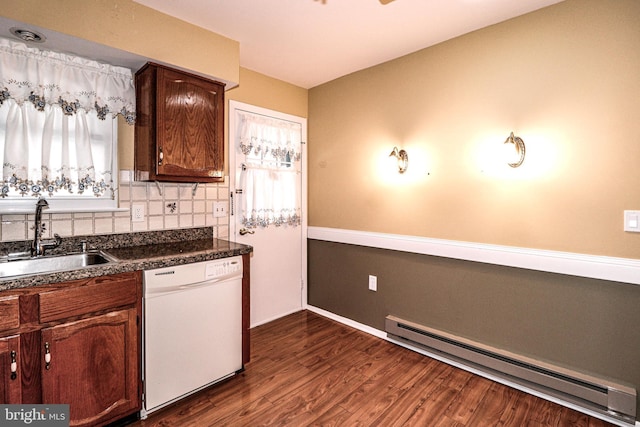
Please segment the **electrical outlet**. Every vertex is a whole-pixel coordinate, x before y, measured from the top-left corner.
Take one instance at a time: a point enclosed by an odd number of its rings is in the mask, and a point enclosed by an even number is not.
[[[640,211],[624,210],[624,231],[629,232],[640,232]]]
[[[373,291],[377,291],[377,276],[371,275],[369,275],[369,290]]]
[[[144,221],[145,213],[144,204],[133,204],[132,207],[131,213],[132,217],[132,222],[140,222]]]
[[[213,216],[214,218],[225,217],[227,216],[227,202],[223,201],[217,201],[213,202]]]

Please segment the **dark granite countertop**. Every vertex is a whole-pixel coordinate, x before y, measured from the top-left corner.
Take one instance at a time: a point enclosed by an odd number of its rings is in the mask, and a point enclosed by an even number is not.
[[[80,268],[72,270],[21,276],[8,278],[0,278],[0,291],[34,286],[140,270],[145,270],[223,258],[251,253],[253,249],[249,246],[225,240],[213,238],[213,231],[211,227],[189,229],[93,236],[66,238],[57,252],[68,253],[78,248],[80,241],[86,241],[89,249],[99,249],[116,258],[117,262]],[[12,242],[0,244],[0,254],[21,250],[26,242]],[[55,255],[57,251],[52,251],[51,255]]]

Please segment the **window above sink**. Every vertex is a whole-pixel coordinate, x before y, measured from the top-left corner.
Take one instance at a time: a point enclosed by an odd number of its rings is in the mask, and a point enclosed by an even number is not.
[[[135,123],[135,93],[131,71],[123,67],[118,67],[88,59],[62,53],[37,49],[19,41],[0,38],[0,163],[3,167],[0,183],[0,213],[30,213],[38,197],[46,197],[52,206],[50,212],[109,211],[118,210],[116,192],[118,185],[117,146],[117,115],[124,117],[128,125]]]

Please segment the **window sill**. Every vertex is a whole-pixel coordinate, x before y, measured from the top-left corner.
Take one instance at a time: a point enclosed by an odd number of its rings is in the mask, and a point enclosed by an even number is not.
[[[58,214],[81,213],[95,213],[118,212],[129,212],[130,208],[108,207],[99,207],[97,208],[50,208],[43,211],[43,214]],[[10,215],[31,214],[35,214],[35,208],[30,208],[30,209],[18,207],[19,208],[10,208],[0,207],[0,215]]]

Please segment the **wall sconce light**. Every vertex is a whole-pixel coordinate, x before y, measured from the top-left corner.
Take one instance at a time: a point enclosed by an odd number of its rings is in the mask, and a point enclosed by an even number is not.
[[[408,156],[407,152],[403,149],[399,149],[395,146],[389,156],[390,157],[396,157],[397,161],[398,171],[399,173],[403,173],[407,170],[408,164]]]
[[[513,132],[511,132],[509,137],[505,140],[504,144],[505,150],[505,155],[508,165],[513,168],[517,168],[523,163],[525,156],[525,146],[524,142],[520,137],[514,136]]]

